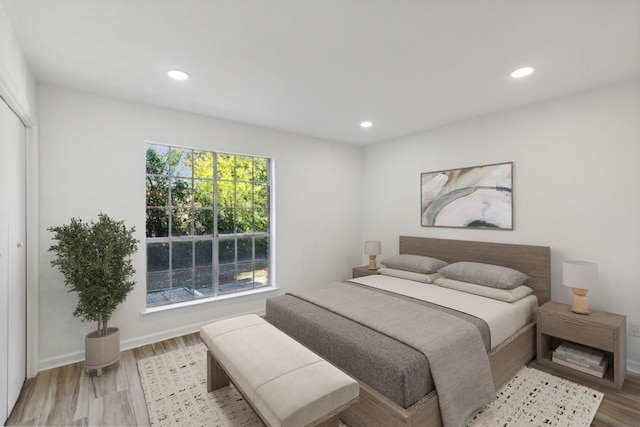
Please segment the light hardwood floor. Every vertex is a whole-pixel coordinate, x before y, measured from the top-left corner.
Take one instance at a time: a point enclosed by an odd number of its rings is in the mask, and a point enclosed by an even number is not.
[[[599,427],[612,426],[640,426],[640,375],[627,373],[625,381],[620,391],[614,391],[602,385],[585,384],[590,387],[600,391],[605,394],[603,401],[591,426]]]
[[[144,397],[137,368],[136,360],[200,343],[199,334],[196,333],[122,352],[120,367],[105,370],[101,377],[85,374],[82,362],[40,372],[35,378],[27,380],[17,403],[6,424],[11,426],[144,426],[149,424]],[[592,425],[598,427],[640,426],[640,375],[629,373],[621,390],[615,391],[602,386],[588,385],[606,394]]]
[[[83,362],[43,371],[25,382],[20,396],[6,424],[12,426],[142,426],[149,425],[144,396],[136,364],[137,360],[200,343],[199,333],[195,333],[122,352],[119,367],[104,370],[101,376],[85,374]]]

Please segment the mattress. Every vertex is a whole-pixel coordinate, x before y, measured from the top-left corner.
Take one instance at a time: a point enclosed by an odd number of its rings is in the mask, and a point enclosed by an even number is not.
[[[429,302],[461,312],[469,314],[486,322],[489,327],[491,338],[491,349],[495,348],[518,330],[534,320],[538,305],[537,297],[531,295],[512,303],[497,300],[438,286],[434,284],[427,284],[390,276],[378,275],[370,275],[348,280],[351,282]]]
[[[428,361],[422,352],[392,338],[323,308],[291,295],[285,295],[268,299],[266,306],[266,317],[268,321],[346,371],[375,389],[400,406],[408,408],[434,389]],[[498,338],[506,334],[505,338],[525,325],[533,318],[537,302],[535,297],[528,298],[529,303],[520,303],[515,309],[507,303],[495,304],[484,298],[454,290],[393,277],[375,275],[354,279],[350,283],[355,286],[365,286],[376,292],[396,293],[402,298],[409,298],[423,305],[437,304],[438,309],[466,318],[477,326],[483,337],[487,351],[499,344]],[[470,314],[462,313],[468,310]]]

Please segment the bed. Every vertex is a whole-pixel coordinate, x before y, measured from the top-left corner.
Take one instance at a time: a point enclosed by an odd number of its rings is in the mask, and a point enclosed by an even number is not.
[[[438,394],[435,390],[429,367],[424,368],[424,355],[414,348],[361,325],[355,321],[292,295],[284,295],[267,300],[267,320],[358,379],[360,386],[360,400],[341,416],[349,426],[442,426]],[[526,283],[537,299],[536,306],[550,300],[550,251],[549,247],[400,236],[399,241],[399,253],[437,258],[447,262],[468,261],[509,267],[523,273],[529,277]],[[492,379],[496,389],[504,384],[535,355],[535,320],[529,320],[496,344],[484,340]],[[360,283],[350,283],[345,288],[359,287]],[[396,281],[401,286],[402,278]]]

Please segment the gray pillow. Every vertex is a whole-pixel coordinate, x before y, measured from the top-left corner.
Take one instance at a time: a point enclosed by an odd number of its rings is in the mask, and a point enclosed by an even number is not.
[[[448,278],[461,281],[468,282],[490,287],[505,289],[512,289],[523,284],[528,278],[528,276],[516,270],[506,267],[488,264],[472,262],[456,262],[438,270],[439,273]]]
[[[392,256],[381,261],[384,266],[395,269],[408,271],[425,274],[434,273],[439,269],[446,266],[446,262],[439,259],[424,256],[404,254]]]

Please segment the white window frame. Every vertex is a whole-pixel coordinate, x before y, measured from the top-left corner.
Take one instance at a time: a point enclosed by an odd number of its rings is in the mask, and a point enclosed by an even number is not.
[[[147,161],[147,150],[151,146],[169,150],[189,151],[193,153],[207,153],[213,155],[212,172],[212,234],[194,234],[193,213],[197,211],[204,212],[201,206],[194,206],[195,194],[194,182],[198,181],[192,166],[190,176],[181,176],[172,172],[170,163],[166,174],[149,174],[145,167],[145,177],[146,187],[155,178],[167,179],[166,188],[166,205],[158,206],[146,206],[146,218],[151,210],[158,212],[164,209],[168,212],[166,235],[156,237],[151,235],[145,222],[147,256],[146,269],[147,286],[146,293],[146,303],[147,311],[152,311],[256,293],[275,289],[273,264],[275,243],[274,236],[273,182],[274,172],[273,160],[263,156],[240,154],[158,143],[147,141],[145,145],[145,166]],[[240,184],[251,187],[251,202],[249,206],[239,206],[237,196],[238,192],[234,190],[233,208],[234,228],[230,233],[220,234],[218,220],[219,216],[218,187],[220,182],[233,183],[234,189]],[[255,226],[255,212],[264,205],[254,206],[256,187],[266,185],[266,207],[267,219],[266,230],[256,231],[237,230],[237,212],[251,210],[252,226]],[[239,159],[251,159],[252,172],[251,181],[237,179],[235,167],[233,179],[220,180],[217,168],[219,156],[233,156],[235,166]],[[197,272],[205,270],[197,266],[196,255],[196,241],[212,243],[212,253],[211,266],[203,267],[211,270],[212,279],[210,293],[208,288],[198,288]],[[191,206],[173,207],[172,187],[173,182],[180,180],[191,181]],[[149,272],[151,254],[148,247],[157,244],[165,245],[168,249],[167,269]],[[173,217],[177,209],[188,209],[192,234],[173,235]],[[180,269],[174,268],[174,247],[181,243],[191,243],[191,267]],[[162,291],[168,294],[154,302],[150,294],[162,292],[149,290],[149,278],[155,275],[160,277],[166,273],[169,286]],[[233,242],[233,262],[220,262],[220,245],[224,242]],[[188,277],[191,270],[190,289],[181,289],[182,296],[178,296],[174,284],[178,273]],[[266,181],[256,180],[255,171],[256,158],[259,162],[266,161]],[[250,256],[239,259],[239,242],[245,243],[250,242]],[[220,272],[233,267],[234,271],[229,277],[233,277],[232,281],[220,283]],[[249,280],[244,280],[245,287],[241,286],[241,273],[249,273]],[[267,240],[260,251],[256,251],[256,242]],[[150,200],[145,191],[145,206]],[[185,296],[183,291],[191,292],[191,297]],[[231,290],[222,288],[231,285]],[[208,290],[204,294],[200,291],[204,289]]]

